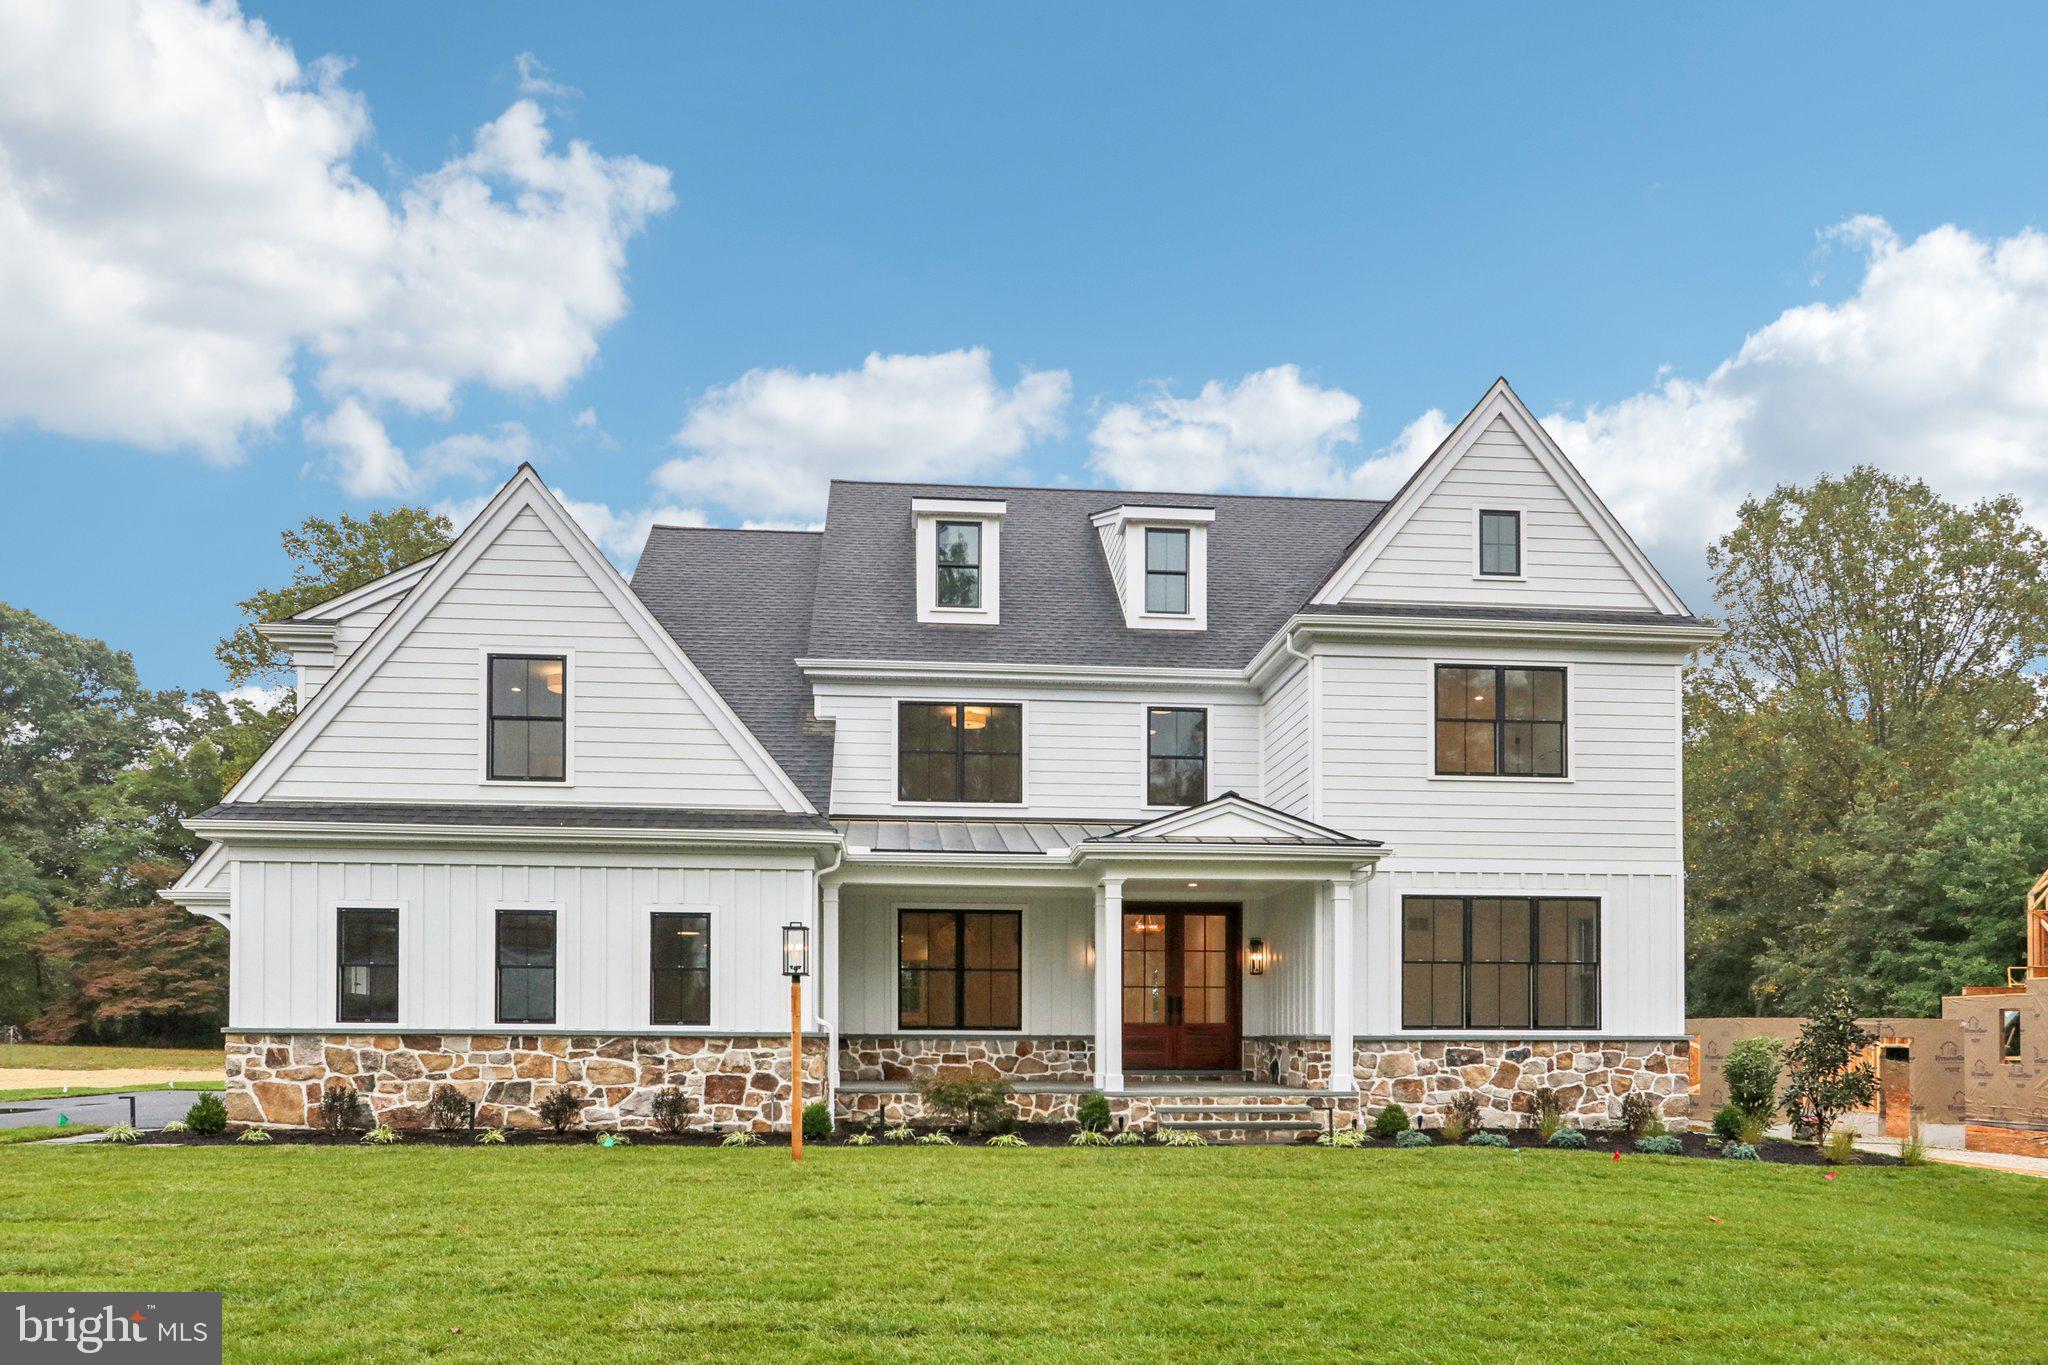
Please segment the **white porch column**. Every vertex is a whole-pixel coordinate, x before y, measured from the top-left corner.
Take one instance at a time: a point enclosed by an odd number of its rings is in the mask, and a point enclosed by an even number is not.
[[[1329,1087],[1332,1091],[1349,1092],[1355,1090],[1354,1047],[1354,1021],[1356,1012],[1354,886],[1350,878],[1331,878],[1327,885],[1331,911],[1329,949],[1331,1077]]]
[[[1103,877],[1096,888],[1095,969],[1095,1085],[1105,1094],[1120,1093],[1123,1088],[1122,1027],[1122,956],[1123,878]]]
[[[817,967],[817,1009],[827,1041],[827,1087],[835,1107],[840,1075],[838,1040],[840,997],[841,951],[839,940],[839,887],[837,883],[820,881],[819,886],[819,945]]]

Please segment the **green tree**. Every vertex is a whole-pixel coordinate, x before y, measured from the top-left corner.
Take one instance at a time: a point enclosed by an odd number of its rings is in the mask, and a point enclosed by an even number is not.
[[[281,588],[260,590],[239,604],[245,621],[217,644],[216,655],[234,686],[253,682],[277,685],[286,680],[287,656],[254,628],[259,624],[284,620],[445,549],[454,537],[454,527],[447,517],[421,508],[403,506],[371,512],[365,519],[344,513],[334,521],[310,516],[297,529],[284,532],[280,541],[292,566],[290,583]]]
[[[1780,1100],[1798,1130],[1818,1142],[1824,1139],[1842,1114],[1873,1101],[1877,1079],[1863,1056],[1877,1038],[1858,1024],[1856,1012],[1846,991],[1829,991],[1803,1026],[1797,1039],[1784,1052],[1785,1086]]]

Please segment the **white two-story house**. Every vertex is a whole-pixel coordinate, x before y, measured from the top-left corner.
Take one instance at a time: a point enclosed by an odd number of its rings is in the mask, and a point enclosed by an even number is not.
[[[950,1069],[1009,1078],[1028,1117],[1061,1118],[1095,1090],[1132,1122],[1230,1118],[1233,1103],[1319,1100],[1353,1114],[1396,1100],[1427,1121],[1473,1090],[1497,1123],[1529,1114],[1539,1085],[1596,1124],[1632,1089],[1679,1108],[1685,1091],[1680,701],[1686,655],[1717,632],[1692,615],[1504,381],[1496,384],[1391,501],[837,482],[818,533],[655,527],[628,583],[529,469],[522,468],[445,552],[267,629],[298,666],[300,716],[222,804],[190,822],[212,845],[168,897],[229,927],[232,949],[227,1101],[237,1121],[296,1126],[330,1085],[352,1085],[401,1123],[444,1083],[480,1100],[486,1120],[529,1125],[549,1089],[580,1092],[585,1126],[643,1126],[655,1091],[683,1086],[703,1127],[788,1125],[790,1053],[784,926],[807,930],[805,1087],[845,1117],[916,1114],[918,1082]]]

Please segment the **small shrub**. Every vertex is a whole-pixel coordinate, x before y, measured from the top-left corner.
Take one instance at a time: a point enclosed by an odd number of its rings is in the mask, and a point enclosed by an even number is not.
[[[833,1124],[829,1103],[822,1101],[814,1101],[805,1106],[802,1119],[803,1136],[808,1141],[823,1141],[831,1135]]]
[[[1720,1152],[1720,1159],[1756,1161],[1761,1160],[1754,1145],[1739,1141],[1732,1141],[1725,1143]]]
[[[190,1125],[181,1120],[175,1120],[164,1125],[160,1131],[166,1134],[183,1134],[191,1131]]]
[[[1028,1145],[1022,1137],[1014,1133],[1005,1133],[991,1136],[984,1145],[992,1147],[1020,1148]]]
[[[1746,1112],[1738,1129],[1737,1140],[1752,1146],[1760,1146],[1764,1139],[1769,1121],[1769,1115],[1750,1113]]]
[[[396,1145],[400,1140],[398,1135],[389,1125],[379,1124],[359,1138],[360,1143],[374,1145]]]
[[[1393,1140],[1396,1148],[1410,1148],[1425,1147],[1433,1145],[1428,1134],[1417,1129],[1409,1128],[1398,1131]]]
[[[1782,1040],[1768,1037],[1744,1038],[1733,1045],[1723,1063],[1723,1074],[1730,1096],[1729,1103],[1746,1113],[1763,1117],[1767,1122],[1777,1109],[1777,1091],[1781,1070]]]
[[[268,1144],[275,1141],[270,1133],[261,1129],[248,1129],[238,1134],[234,1141],[240,1144],[249,1144],[253,1145]]]
[[[1372,1136],[1382,1140],[1395,1138],[1399,1134],[1410,1129],[1410,1119],[1404,1107],[1398,1103],[1389,1103],[1375,1116],[1371,1126]]]
[[[1466,1145],[1471,1146],[1493,1148],[1506,1148],[1511,1145],[1509,1139],[1504,1134],[1485,1132],[1478,1132],[1470,1135],[1466,1140]]]
[[[1749,1116],[1747,1112],[1731,1101],[1716,1111],[1711,1121],[1711,1128],[1714,1134],[1728,1142],[1740,1141],[1742,1136],[1742,1125]]]
[[[1068,1140],[1070,1146],[1084,1147],[1103,1146],[1112,1145],[1112,1138],[1099,1130],[1083,1128],[1070,1136]]]
[[[430,1127],[444,1131],[473,1132],[476,1125],[477,1103],[451,1085],[442,1085],[434,1091],[427,1107],[426,1118]]]
[[[845,1139],[844,1146],[863,1147],[876,1144],[878,1140],[872,1132],[862,1131],[851,1134]]]
[[[1477,1131],[1480,1124],[1481,1106],[1479,1097],[1474,1091],[1461,1091],[1454,1097],[1442,1123],[1442,1132],[1446,1141],[1453,1143],[1463,1142],[1468,1135]]]
[[[1899,1156],[1903,1165],[1916,1166],[1927,1163],[1927,1147],[1923,1138],[1918,1118],[1913,1118],[1909,1124],[1909,1132],[1900,1145]]]
[[[475,1140],[478,1145],[504,1145],[507,1140],[505,1131],[500,1128],[483,1129],[476,1133]]]
[[[1178,1148],[1203,1147],[1209,1145],[1208,1141],[1201,1133],[1184,1129],[1164,1129],[1159,1132],[1157,1140],[1160,1145]]]
[[[1588,1146],[1588,1140],[1583,1132],[1572,1128],[1563,1128],[1546,1139],[1546,1145],[1552,1148],[1567,1150],[1585,1150]]]
[[[1141,1145],[1144,1139],[1142,1134],[1132,1130],[1126,1129],[1110,1136],[1108,1140],[1109,1145],[1123,1146],[1128,1145]]]
[[[940,1131],[934,1131],[918,1135],[913,1141],[913,1145],[927,1146],[954,1145],[953,1140],[947,1133]]]
[[[219,1135],[225,1131],[227,1124],[227,1114],[224,1102],[218,1094],[205,1093],[187,1111],[185,1122],[192,1133],[208,1136]]]
[[[538,1114],[558,1135],[565,1133],[576,1117],[583,1103],[580,1097],[565,1087],[556,1087],[544,1096],[537,1107]]]
[[[362,1127],[367,1119],[363,1098],[353,1086],[334,1083],[323,1090],[319,1108],[319,1125],[330,1133],[338,1135]]]
[[[721,1147],[739,1148],[744,1147],[752,1147],[762,1145],[762,1139],[755,1133],[745,1130],[739,1130],[726,1134],[721,1141]]]
[[[1820,1146],[1830,1162],[1837,1164],[1853,1164],[1857,1159],[1855,1144],[1857,1135],[1854,1130],[1838,1123],[1828,1131],[1825,1141]]]
[[[1100,1092],[1091,1092],[1082,1098],[1077,1105],[1076,1118],[1081,1129],[1088,1131],[1107,1131],[1112,1121],[1112,1113],[1108,1099]]]
[[[694,1103],[685,1090],[675,1086],[668,1086],[657,1092],[650,1101],[650,1115],[659,1132],[672,1137],[679,1136],[685,1131],[688,1119],[694,1109]]]
[[[1319,1135],[1316,1139],[1316,1145],[1333,1148],[1351,1149],[1365,1146],[1367,1140],[1364,1133],[1354,1129],[1349,1129]]]
[[[1632,1091],[1624,1096],[1614,1125],[1619,1132],[1631,1139],[1638,1139],[1650,1134],[1652,1125],[1657,1122],[1656,1102],[1650,1094],[1640,1091]]]
[[[1641,1153],[1659,1155],[1675,1156],[1683,1154],[1683,1142],[1675,1136],[1661,1134],[1639,1138],[1634,1144],[1635,1150]]]
[[[886,1140],[895,1143],[911,1142],[916,1136],[914,1129],[909,1124],[899,1124],[885,1130],[883,1135]]]
[[[1534,1093],[1535,1115],[1534,1126],[1539,1138],[1546,1142],[1564,1127],[1563,1106],[1557,1090],[1548,1086],[1541,1086]]]
[[[920,1084],[919,1091],[927,1112],[964,1128],[971,1133],[1004,1131],[1014,1124],[1013,1089],[1005,1080],[952,1077],[941,1075]]]

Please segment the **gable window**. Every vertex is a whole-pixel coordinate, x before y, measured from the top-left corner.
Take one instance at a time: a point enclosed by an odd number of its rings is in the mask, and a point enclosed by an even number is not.
[[[1599,1027],[1599,901],[1591,898],[1408,897],[1403,900],[1403,1028],[1511,1028],[1575,1029]]]
[[[2000,1014],[1999,1043],[2001,1060],[2011,1062],[2021,1061],[2021,1015],[2019,1009],[2001,1009]]]
[[[1015,804],[1023,800],[1022,707],[1014,704],[903,702],[899,704],[898,737],[899,800]]]
[[[499,781],[566,781],[566,723],[567,673],[565,657],[492,655],[489,660],[489,778]]]
[[[651,914],[651,1023],[658,1025],[708,1025],[710,1021],[710,915],[698,912],[658,912]]]
[[[899,1028],[1021,1029],[1021,915],[1015,911],[899,911]]]
[[[371,909],[345,908],[338,910],[338,985],[336,1018],[340,1022],[396,1022],[398,1018],[398,911],[390,908]]]
[[[977,522],[939,521],[936,526],[936,605],[946,608],[977,609],[981,606],[982,525]]]
[[[1520,577],[1522,573],[1521,530],[1520,512],[1499,510],[1481,510],[1478,514],[1479,548],[1479,571],[1482,576]]]
[[[1189,531],[1181,528],[1154,528],[1145,529],[1145,609],[1148,613],[1182,615],[1189,613]]]
[[[500,909],[496,917],[496,970],[497,1020],[503,1023],[553,1024],[556,1013],[556,917],[554,911]]]
[[[1154,708],[1147,710],[1147,805],[1183,807],[1197,805],[1207,799],[1206,742],[1207,712],[1200,708]]]
[[[1559,668],[1438,665],[1435,678],[1435,773],[1442,775],[1565,777],[1565,669]]]

